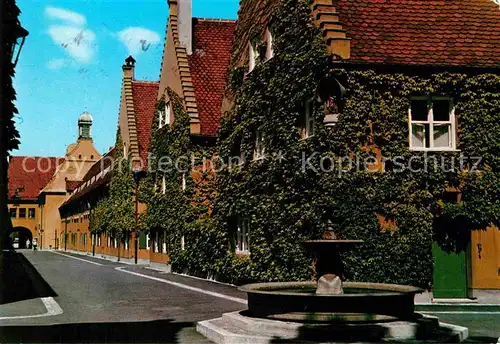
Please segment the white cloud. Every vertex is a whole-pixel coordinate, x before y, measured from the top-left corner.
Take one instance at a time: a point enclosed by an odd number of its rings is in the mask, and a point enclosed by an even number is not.
[[[160,36],[156,32],[140,27],[129,27],[117,33],[119,40],[126,46],[128,50],[130,55],[136,55],[151,48],[160,41]]]
[[[55,70],[60,69],[65,66],[67,65],[67,61],[65,59],[61,58],[56,58],[58,59],[53,59],[48,62],[47,67],[50,69]]]
[[[94,55],[96,49],[96,44],[94,44],[95,36],[94,32],[88,29],[84,29],[76,27],[63,25],[54,25],[49,27],[48,32],[54,42],[62,46],[69,55],[79,62],[84,63],[89,63]]]
[[[61,8],[51,7],[50,6],[45,8],[45,13],[49,18],[54,19],[58,19],[64,21],[68,24],[73,24],[79,26],[83,26],[86,22],[86,17],[78,13],[65,9]]]

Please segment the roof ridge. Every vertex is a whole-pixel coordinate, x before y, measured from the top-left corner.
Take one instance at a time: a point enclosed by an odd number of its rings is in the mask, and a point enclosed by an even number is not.
[[[12,156],[14,155],[12,155],[9,157],[14,158],[47,158],[51,159],[64,158],[64,156],[58,156],[60,157],[52,156],[37,156],[19,155]]]
[[[236,19],[232,19],[214,18],[197,17],[193,17],[193,19],[195,19],[199,21],[215,22],[222,23],[236,23],[237,21]]]
[[[155,81],[143,80],[133,80],[133,83],[137,83],[152,84],[159,84],[159,81]]]

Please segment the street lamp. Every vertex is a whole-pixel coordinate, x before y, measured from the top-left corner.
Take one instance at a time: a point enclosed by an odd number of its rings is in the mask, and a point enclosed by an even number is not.
[[[23,46],[26,38],[28,36],[29,32],[21,26],[21,25],[18,19],[16,22],[16,26],[14,34],[16,39],[16,43],[12,45],[11,57],[11,61],[15,56],[15,60],[13,62],[13,67],[15,67],[16,66]]]
[[[136,165],[133,168],[133,175],[135,182],[135,228],[133,233],[134,249],[134,261],[136,265],[138,262],[138,222],[138,192],[140,179],[144,176],[145,173],[140,166]]]

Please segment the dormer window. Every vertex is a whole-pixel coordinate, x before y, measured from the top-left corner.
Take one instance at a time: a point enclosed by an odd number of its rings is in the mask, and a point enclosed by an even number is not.
[[[258,50],[255,45],[250,42],[249,43],[249,61],[248,72],[251,72],[255,67],[259,58],[259,54]]]
[[[271,59],[274,55],[273,44],[273,37],[271,32],[269,28],[267,28],[266,31],[266,40],[267,44],[266,51],[266,60],[267,60]]]
[[[314,118],[313,113],[312,101],[308,100],[310,101],[306,101],[303,107],[303,111],[302,116],[300,123],[300,138],[302,139],[306,139],[314,135],[315,133],[315,122]]]
[[[254,153],[254,160],[256,160],[263,159],[265,156],[265,150],[263,136],[262,131],[258,130],[256,132],[256,139]]]

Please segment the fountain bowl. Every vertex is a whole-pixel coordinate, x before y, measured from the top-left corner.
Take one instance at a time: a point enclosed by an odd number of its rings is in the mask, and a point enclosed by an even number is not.
[[[344,294],[315,294],[317,283],[313,281],[309,282],[278,282],[247,284],[238,289],[248,294],[248,315],[254,317],[299,322],[313,323],[330,322],[375,322],[401,320],[414,320],[416,316],[414,309],[414,295],[425,291],[420,288],[403,285],[355,282],[343,282]]]

